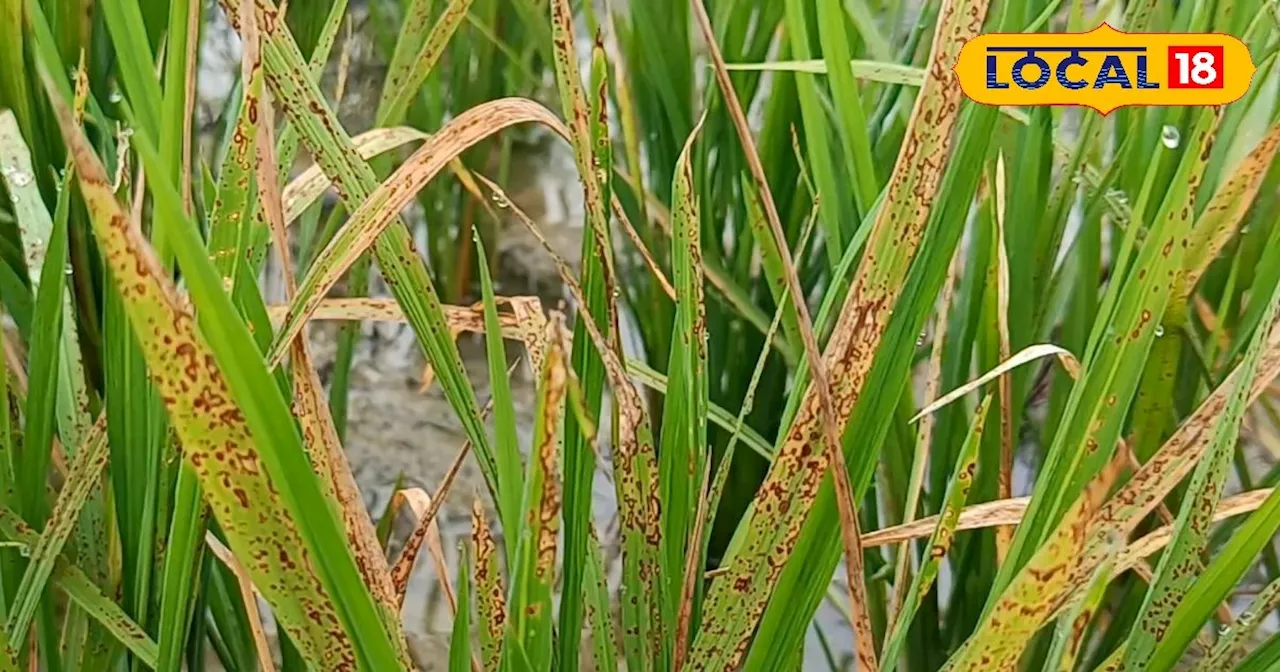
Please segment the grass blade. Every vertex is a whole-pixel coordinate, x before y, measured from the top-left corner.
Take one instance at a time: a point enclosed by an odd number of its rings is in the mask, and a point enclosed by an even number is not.
[[[449,649],[448,668],[450,672],[470,672],[472,660],[471,649],[471,589],[470,578],[467,571],[471,563],[466,547],[462,545],[460,549],[459,565],[457,577],[457,607],[452,630]]]
[[[124,644],[145,664],[154,667],[157,655],[157,646],[141,628],[95,586],[81,570],[63,559],[58,559],[55,564],[51,579],[53,584]],[[10,509],[0,507],[0,535],[8,541],[31,547],[37,543],[38,535]]]
[[[944,505],[926,547],[928,551],[924,557],[919,571],[914,576],[899,615],[894,621],[893,629],[888,632],[881,662],[884,668],[892,671],[905,642],[908,631],[923,597],[931,588],[942,563],[950,548],[961,511],[967,500],[977,466],[978,451],[992,398],[989,393],[979,405],[954,468],[943,499]]]
[[[1196,670],[1205,672],[1227,669],[1236,663],[1248,653],[1248,644],[1265,620],[1280,604],[1280,581],[1273,581],[1256,595],[1249,605],[1231,625],[1228,633],[1220,637],[1210,654],[1197,665]]]
[[[553,319],[546,328],[549,345],[541,374],[535,411],[534,444],[528,466],[522,508],[526,512],[525,523],[520,530],[516,564],[513,572],[511,605],[514,633],[535,669],[545,669],[551,666],[553,639],[552,593],[561,515],[561,493],[557,467],[559,456],[568,375],[557,321]]]
[[[959,102],[958,92],[942,80],[929,79],[917,104],[910,133],[914,153],[903,153],[890,181],[889,191],[869,236],[867,263],[861,265],[826,350],[836,427],[843,425],[861,391],[857,385],[871,365],[871,354],[880,340],[910,262],[914,256],[943,167]],[[717,669],[736,665],[742,657],[779,575],[781,560],[789,554],[828,465],[825,455],[812,455],[810,441],[821,415],[816,386],[810,386],[756,500],[746,543],[732,563],[731,574],[714,582],[708,597],[705,622],[691,653],[691,669]],[[986,8],[984,0],[962,0],[946,3],[947,21],[940,25],[931,56],[943,73],[965,40],[979,31]]]
[[[86,444],[75,452],[67,478],[47,523],[30,552],[30,560],[14,598],[5,629],[13,641],[24,641],[30,620],[34,615],[55,562],[62,552],[64,545],[80,517],[81,511],[93,490],[99,486],[108,455],[106,436],[106,416],[102,415],[86,437]]]
[[[478,267],[482,292],[485,339],[491,395],[493,401],[497,476],[500,483],[512,484],[500,493],[502,498],[498,505],[505,510],[502,520],[517,520],[520,516],[521,497],[524,489],[524,480],[514,407],[507,372],[507,359],[488,260],[481,238],[478,234],[472,237],[477,250]]]
[[[472,513],[472,535],[476,553],[475,576],[480,652],[482,668],[485,672],[495,672],[500,669],[503,652],[504,634],[507,618],[505,591],[499,567],[497,547],[488,525],[481,500],[477,497],[473,502]]]
[[[707,380],[706,308],[704,304],[700,233],[702,223],[694,188],[693,169],[690,162],[693,144],[701,127],[699,123],[688,138],[678,160],[672,192],[673,232],[671,254],[674,284],[677,291],[675,322],[673,326],[667,372],[670,384],[664,399],[661,441],[658,452],[659,478],[666,542],[663,574],[668,581],[667,594],[679,595],[695,515],[700,487],[699,479],[710,456],[700,450],[707,445],[707,412],[709,388]]]
[[[1114,551],[1120,540],[1114,538],[1109,544],[1089,546],[1091,526],[1100,519],[1101,504],[1115,475],[1114,471],[1102,474],[1072,506],[1057,528],[995,602],[994,606],[945,669],[958,670],[976,669],[1013,670],[1032,637],[1063,605],[1074,592],[1088,583],[1099,565]]]
[[[1261,507],[1246,520],[1200,575],[1175,587],[1181,598],[1171,612],[1165,612],[1155,624],[1164,625],[1161,636],[1150,648],[1148,669],[1158,672],[1170,669],[1207,618],[1226,596],[1230,589],[1280,527],[1280,496],[1274,490]],[[1209,453],[1229,452],[1234,446],[1244,409],[1252,391],[1250,383],[1264,358],[1264,351],[1273,349],[1276,316],[1280,311],[1280,286],[1271,295],[1263,327],[1255,334],[1227,401],[1215,423]],[[1192,513],[1186,510],[1195,498],[1188,496],[1179,515],[1176,537],[1196,534],[1188,521]],[[1217,499],[1216,495],[1210,499],[1209,508],[1211,513]],[[1144,623],[1144,629],[1148,634],[1152,630]],[[1129,652],[1135,649],[1131,638]],[[1195,480],[1203,482],[1207,476]]]
[[[175,223],[174,246],[197,304],[225,319],[201,319],[202,334],[197,334],[192,318],[178,307],[172,288],[138,231],[130,228],[109,187],[104,169],[65,109],[55,100],[65,141],[70,145],[99,241],[131,318],[153,372],[161,372],[155,378],[190,462],[203,477],[202,483],[234,550],[243,558],[258,551],[262,560],[248,568],[288,631],[314,658],[334,664],[357,658],[392,669],[400,664],[389,634],[382,629],[371,595],[358,581],[354,560],[344,544],[330,504],[325,501],[305,461],[296,428],[271,419],[288,416],[288,410],[262,364],[242,355],[257,350],[247,330],[238,318],[189,221],[182,214],[172,191],[157,191],[160,220]],[[301,534],[298,519],[283,513],[302,510],[295,496],[309,503]],[[336,632],[308,613],[325,614],[344,627]],[[254,507],[275,508],[277,516],[264,525]],[[212,413],[222,420],[211,428],[203,419]],[[336,609],[331,590],[342,596]],[[270,482],[260,465],[276,476]],[[282,499],[289,508],[271,504]],[[145,136],[134,140],[142,148]]]

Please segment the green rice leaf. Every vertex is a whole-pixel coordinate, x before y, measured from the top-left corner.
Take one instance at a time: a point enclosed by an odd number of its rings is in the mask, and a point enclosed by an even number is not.
[[[1150,651],[1146,669],[1162,672],[1173,667],[1187,645],[1216,606],[1221,603],[1233,586],[1280,527],[1280,491],[1274,491],[1264,503],[1240,525],[1225,546],[1219,549],[1203,572],[1173,585],[1174,609],[1156,613],[1153,624],[1144,623],[1142,632],[1134,632],[1128,652],[1146,643],[1146,635],[1159,634],[1152,647],[1148,644],[1144,649]],[[1226,404],[1214,427],[1211,454],[1230,453],[1235,444],[1244,410],[1252,391],[1250,382],[1272,340],[1276,315],[1280,313],[1280,286],[1272,292],[1263,324],[1269,326],[1256,332]],[[1198,536],[1191,520],[1192,512],[1187,509],[1197,497],[1188,495],[1178,519],[1177,537],[1194,539]],[[1206,500],[1211,515],[1218,497],[1205,497],[1203,483],[1210,477],[1206,475],[1192,481],[1201,487],[1200,498]],[[1198,474],[1215,468],[1206,459],[1207,466],[1197,470]],[[1176,566],[1168,571],[1177,573]],[[1162,569],[1166,562],[1162,557]]]
[[[53,584],[109,631],[145,664],[154,666],[157,655],[156,645],[141,628],[95,586],[81,570],[64,559],[57,559],[51,579]],[[37,544],[38,536],[16,513],[7,508],[0,508],[0,534],[6,541],[18,543],[28,548]]]
[[[924,69],[896,63],[864,60],[850,60],[850,70],[855,78],[876,82],[918,87],[923,85],[927,74]],[[777,61],[761,63],[728,63],[727,68],[732,71],[762,71],[791,72],[813,74],[828,74],[829,64],[827,60],[813,59],[799,59],[801,60]]]
[[[472,663],[471,648],[471,585],[468,570],[471,563],[465,545],[461,549],[457,574],[456,597],[456,609],[450,641],[448,664],[449,672],[470,672]]]
[[[222,288],[221,281],[170,185],[153,172],[151,180],[160,220],[174,227],[172,241],[197,307],[202,308],[199,334],[193,319],[178,303],[173,288],[138,231],[130,226],[109,187],[105,171],[67,111],[54,97],[64,137],[70,147],[98,239],[173,424],[235,554],[256,559],[246,567],[290,635],[315,660],[334,666],[357,661],[396,670],[401,663],[367,588],[360,583],[352,555],[343,540],[331,502],[326,502],[305,458],[296,426],[277,420],[291,414],[257,354],[255,344]],[[134,142],[149,163],[156,157],[141,132]],[[260,510],[273,511],[271,516],[258,515]],[[207,417],[220,418],[210,426]]]
[[[965,506],[976,473],[978,452],[993,396],[989,393],[978,406],[954,468],[943,499],[944,505],[927,544],[927,553],[921,560],[921,568],[914,576],[892,630],[886,636],[886,642],[880,662],[885,669],[892,670],[905,643],[908,631],[923,598],[929,592],[953,541],[961,509]]]
[[[662,435],[659,451],[659,478],[665,534],[667,540],[663,574],[667,578],[669,595],[678,594],[700,489],[699,478],[709,457],[702,449],[707,444],[707,409],[708,405],[706,308],[704,304],[700,233],[702,223],[694,190],[694,177],[691,159],[693,145],[700,128],[700,124],[688,138],[678,161],[673,187],[672,252],[673,277],[676,290],[676,317],[672,332],[670,354],[667,369],[669,385],[664,399]]]
[[[859,387],[868,371],[921,238],[950,147],[950,135],[956,121],[960,92],[949,81],[928,79],[913,115],[909,136],[868,239],[866,260],[859,268],[825,352],[837,427],[843,427],[862,391]],[[824,452],[814,450],[821,416],[816,386],[809,384],[794,421],[780,441],[775,460],[755,500],[744,546],[730,562],[730,573],[713,582],[706,602],[704,622],[690,654],[691,669],[720,669],[740,664],[756,627],[828,469]],[[980,30],[986,7],[984,0],[962,0],[946,3],[946,22],[939,26],[931,56],[943,74],[965,41]]]
[[[517,520],[520,516],[521,497],[524,487],[522,460],[519,446],[515,413],[507,371],[507,358],[487,256],[480,235],[473,235],[473,241],[476,246],[484,313],[485,338],[491,396],[493,401],[497,471],[499,483],[510,484],[504,487],[499,504],[506,512],[500,518],[506,520]]]
[[[1258,632],[1263,623],[1280,604],[1280,580],[1274,580],[1258,593],[1225,634],[1221,634],[1215,646],[1205,658],[1194,668],[1198,672],[1208,672],[1227,669],[1238,662],[1248,654],[1248,645]]]

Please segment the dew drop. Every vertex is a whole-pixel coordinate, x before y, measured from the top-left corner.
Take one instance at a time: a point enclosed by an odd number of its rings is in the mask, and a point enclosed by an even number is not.
[[[19,554],[23,557],[30,557],[31,551],[30,546],[26,544],[20,544],[18,547]]]
[[[507,197],[502,192],[494,192],[492,195],[492,199],[497,208],[504,209],[509,208],[510,203]]]
[[[113,89],[110,93],[108,98],[109,102],[114,103],[120,103],[123,99],[122,92],[118,89]]]
[[[1219,628],[1219,635],[1224,636],[1228,635],[1232,629],[1230,625],[1224,625]]]
[[[17,203],[19,199],[16,195],[11,193],[9,198],[10,202],[15,203]]]
[[[32,175],[30,173],[23,171],[15,171],[10,176],[11,185],[17,188],[22,188],[30,185],[33,179]]]
[[[926,332],[921,332],[918,336],[916,342],[917,347],[921,346],[924,344],[926,337]]]
[[[1158,324],[1155,328],[1154,332],[1156,337],[1163,337],[1165,333],[1165,329],[1162,324]]]
[[[73,268],[71,265],[67,265],[64,270],[64,274],[68,276],[72,275],[73,273]]]
[[[1171,125],[1164,125],[1161,134],[1161,141],[1164,146],[1170,149],[1177,149],[1180,143],[1180,134],[1177,128]]]

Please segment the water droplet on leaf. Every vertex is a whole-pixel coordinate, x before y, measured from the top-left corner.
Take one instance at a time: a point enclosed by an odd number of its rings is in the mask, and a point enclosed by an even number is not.
[[[1171,125],[1165,125],[1162,130],[1161,135],[1161,141],[1164,146],[1170,149],[1176,149],[1180,143],[1180,134],[1177,128]]]
[[[1158,324],[1155,328],[1154,332],[1156,337],[1163,337],[1165,333],[1165,329],[1162,324]]]
[[[30,173],[23,171],[16,171],[11,174],[10,179],[12,186],[19,188],[25,187],[31,184],[33,178]]]
[[[123,99],[122,92],[118,89],[113,89],[110,93],[108,98],[109,102],[114,103],[120,103]]]

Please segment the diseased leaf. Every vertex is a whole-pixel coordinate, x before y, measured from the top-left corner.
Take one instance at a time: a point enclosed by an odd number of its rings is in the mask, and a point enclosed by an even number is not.
[[[546,337],[550,345],[541,374],[535,413],[534,440],[528,466],[522,508],[523,518],[512,584],[511,611],[513,615],[512,627],[535,670],[551,667],[553,626],[552,593],[556,574],[557,540],[561,523],[561,489],[558,466],[568,380],[564,350],[558,328],[559,322],[553,319],[548,325]]]
[[[952,544],[960,514],[969,494],[977,468],[978,451],[992,399],[989,393],[978,406],[963,447],[960,452],[943,500],[944,505],[928,541],[919,572],[914,576],[902,607],[894,622],[894,628],[886,636],[886,643],[880,661],[885,669],[893,670],[920,602],[929,591]]]
[[[1036,632],[1053,617],[1074,592],[1087,585],[1099,566],[1119,546],[1120,540],[1113,536],[1109,544],[1090,546],[1091,532],[1115,474],[1114,470],[1101,475],[1073,505],[1059,525],[1009,585],[945,669],[954,670],[1014,670],[1023,652]]]
[[[475,577],[481,662],[485,672],[494,672],[500,668],[504,642],[503,636],[507,626],[507,616],[504,585],[500,571],[497,547],[487,522],[482,502],[476,497],[472,509],[472,536],[476,551]]]
[[[868,236],[866,262],[861,264],[823,356],[831,386],[835,426],[842,427],[853,409],[909,267],[920,242],[947,156],[961,95],[949,69],[964,42],[979,32],[987,7],[985,0],[955,0],[944,3],[930,58],[935,74],[927,79],[907,131],[907,139],[889,183],[888,192]],[[690,670],[716,670],[739,665],[829,465],[825,454],[814,447],[821,434],[820,399],[815,385],[809,386],[756,499],[745,542],[729,565],[730,573],[713,582],[706,602],[704,623],[690,653]]]
[[[194,319],[177,300],[175,291],[147,244],[120,209],[101,164],[78,128],[74,127],[64,107],[59,109],[59,119],[77,167],[81,186],[103,256],[112,273],[168,413],[183,444],[185,457],[200,477],[208,499],[236,555],[255,559],[246,567],[291,638],[313,658],[337,669],[356,665],[356,653],[340,621],[328,589],[317,577],[314,559],[266,472],[241,406],[233,398],[220,366],[204,337],[196,332]],[[276,516],[259,516],[259,510],[275,510]]]

